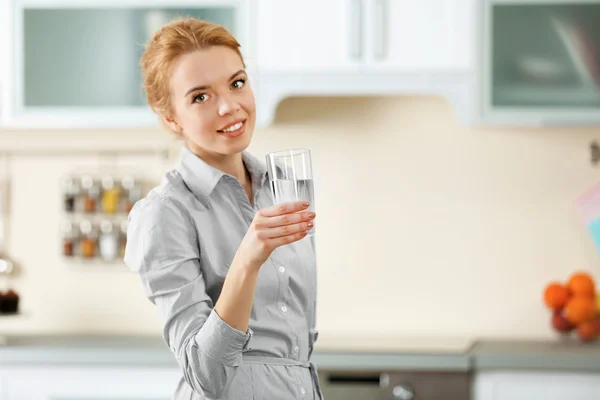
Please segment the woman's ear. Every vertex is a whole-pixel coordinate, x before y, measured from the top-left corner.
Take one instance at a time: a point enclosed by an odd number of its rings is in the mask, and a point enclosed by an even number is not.
[[[166,125],[174,132],[181,136],[183,132],[182,128],[172,115],[167,115],[162,117]]]

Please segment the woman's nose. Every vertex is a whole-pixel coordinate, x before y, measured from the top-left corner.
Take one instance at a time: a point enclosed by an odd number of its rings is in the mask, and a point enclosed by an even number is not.
[[[230,95],[225,96],[221,96],[219,102],[218,111],[220,116],[229,115],[227,114],[232,114],[239,110],[240,106],[238,102]]]

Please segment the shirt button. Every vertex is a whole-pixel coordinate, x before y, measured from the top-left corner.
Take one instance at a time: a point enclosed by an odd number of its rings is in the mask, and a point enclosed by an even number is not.
[[[279,272],[282,273],[284,273],[285,272],[285,268],[281,266],[279,268]]]
[[[281,307],[281,309],[285,314],[287,312],[287,308],[285,305]]]
[[[301,388],[300,391],[301,394],[304,395],[305,395],[306,392],[304,388]]]
[[[293,350],[294,350],[294,353],[298,353],[299,349],[298,345],[297,347],[296,345]]]

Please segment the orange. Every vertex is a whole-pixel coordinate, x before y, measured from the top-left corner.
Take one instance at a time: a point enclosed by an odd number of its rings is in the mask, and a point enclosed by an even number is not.
[[[591,297],[595,297],[595,284],[593,279],[589,273],[585,272],[577,272],[572,274],[568,281],[567,286],[570,292],[574,295],[578,295]]]
[[[595,318],[597,314],[595,300],[589,297],[585,296],[580,296],[578,295],[571,298],[567,303],[565,307],[565,315],[567,320],[573,324],[577,325]]]
[[[596,319],[592,319],[592,320],[581,323],[577,328],[577,333],[580,339],[586,342],[595,340],[600,334],[600,320]]]
[[[566,304],[569,299],[569,292],[567,288],[563,285],[557,282],[550,282],[546,287],[544,291],[544,302],[547,307],[555,310],[562,307]]]

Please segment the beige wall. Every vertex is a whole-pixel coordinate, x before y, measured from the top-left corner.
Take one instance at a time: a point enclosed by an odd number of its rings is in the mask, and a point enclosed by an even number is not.
[[[599,137],[599,129],[515,129],[499,128],[471,129],[458,125],[450,105],[437,97],[402,97],[385,99],[292,99],[281,104],[275,126],[257,132],[250,149],[261,159],[267,151],[296,146],[309,147],[313,152],[316,172],[317,242],[319,275],[318,324],[321,332],[383,333],[443,337],[551,337],[548,312],[541,305],[541,291],[550,279],[565,279],[574,269],[587,269],[600,279],[598,256],[572,205],[575,198],[600,178],[600,170],[589,165],[588,142]],[[10,245],[10,254],[23,268],[11,283],[22,293],[23,317],[0,318],[0,333],[89,332],[160,334],[160,318],[144,297],[138,279],[121,265],[99,266],[68,265],[60,260],[58,235],[60,200],[57,179],[72,168],[97,168],[104,161],[92,156],[65,157],[28,155],[11,159],[11,177],[13,181]],[[162,141],[162,132],[78,133],[30,133],[0,132],[0,142],[14,147],[18,138],[60,147],[77,143]],[[151,156],[122,157],[120,167],[132,166],[156,180],[170,166]]]

